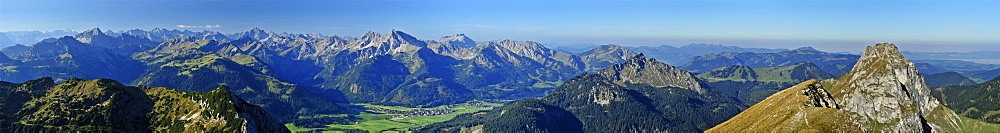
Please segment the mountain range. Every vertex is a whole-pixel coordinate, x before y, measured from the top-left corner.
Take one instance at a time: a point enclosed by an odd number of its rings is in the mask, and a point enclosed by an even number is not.
[[[841,75],[849,71],[856,61],[859,56],[855,55],[845,54],[826,53],[809,47],[803,47],[803,48],[775,53],[732,53],[710,54],[702,56],[697,56],[679,68],[698,73],[706,72],[719,67],[734,65],[740,65],[752,67],[771,67],[784,66],[802,62],[811,62],[826,72],[835,75]]]
[[[33,44],[45,39],[78,34],[76,31],[68,30],[56,30],[52,31],[14,31],[0,32],[0,48],[12,46],[19,44],[26,45]]]
[[[459,116],[452,120],[423,127],[422,132],[513,132],[524,131],[547,132],[693,132],[705,130],[746,108],[736,100],[722,94],[707,86],[688,72],[644,56],[638,54],[622,63],[613,65],[593,74],[582,74],[571,79],[548,95],[543,98],[518,100],[501,108]]]
[[[478,42],[463,34],[452,35],[433,40],[424,40],[394,29],[386,33],[368,32],[359,37],[267,32],[259,28],[228,34],[211,31],[187,31],[160,29],[110,32],[95,28],[78,34],[45,39],[26,45],[14,45],[0,50],[0,78],[10,89],[4,90],[3,121],[9,131],[103,131],[134,132],[163,131],[288,131],[273,125],[283,123],[308,128],[325,128],[327,124],[349,124],[359,119],[357,110],[345,105],[349,103],[424,108],[476,101],[513,101],[491,110],[459,115],[455,119],[414,129],[430,132],[521,132],[696,132],[705,130],[727,132],[794,131],[986,131],[995,126],[978,122],[995,120],[990,102],[974,101],[990,96],[992,79],[1000,74],[1000,66],[953,60],[909,60],[891,44],[872,45],[861,55],[829,53],[806,47],[792,50],[752,48],[704,44],[694,44],[685,46],[631,47],[608,44],[573,53],[552,49],[533,41],[501,40]],[[70,119],[62,110],[102,111]],[[197,111],[226,112],[215,116],[202,115]],[[124,119],[99,118],[120,113]],[[145,105],[140,107],[126,107],[117,105]],[[60,90],[75,88],[72,93]]]
[[[591,68],[602,68],[632,56],[631,52],[618,47],[582,55],[575,55],[548,49],[536,42],[507,40],[482,42],[475,42],[463,35],[450,36],[434,41],[421,40],[396,29],[384,35],[371,31],[358,38],[348,37],[266,32],[258,28],[232,34],[155,29],[150,31],[134,30],[111,34],[95,28],[76,35],[47,39],[31,45],[5,48],[0,60],[3,69],[0,80],[22,82],[41,77],[51,77],[58,83],[75,77],[88,79],[107,78],[135,85],[175,88],[181,91],[211,91],[204,86],[229,85],[233,93],[262,108],[283,123],[296,122],[305,118],[337,119],[326,121],[347,122],[351,117],[320,117],[324,114],[352,114],[349,110],[336,104],[345,102],[416,107],[428,107],[487,99],[518,99],[544,96],[568,79]],[[581,56],[614,55],[616,60],[608,60],[603,57],[582,59]]]

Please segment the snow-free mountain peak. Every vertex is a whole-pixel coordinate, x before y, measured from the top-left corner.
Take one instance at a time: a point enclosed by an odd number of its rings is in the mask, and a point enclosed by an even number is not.
[[[806,46],[808,47],[803,47],[795,49],[795,51],[820,51],[818,50],[817,50],[812,47]]]
[[[437,40],[437,42],[441,43],[445,43],[454,45],[467,48],[476,46],[476,42],[463,34],[455,34],[457,35],[445,36]]]
[[[702,86],[702,83],[698,82],[696,77],[687,71],[659,62],[652,58],[646,58],[641,52],[623,63],[614,65],[606,68],[598,72],[597,73],[606,77],[618,84],[623,85],[628,83],[643,84],[647,84],[656,87],[675,87],[693,90],[701,94],[705,94],[708,90]]]
[[[90,29],[85,31],[79,34],[84,35],[92,35],[90,36],[99,35],[105,35],[102,31],[101,29],[97,28],[92,28],[94,29]]]

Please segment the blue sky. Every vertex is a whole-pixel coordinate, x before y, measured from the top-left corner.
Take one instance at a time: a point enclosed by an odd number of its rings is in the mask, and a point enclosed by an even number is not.
[[[0,31],[43,30],[70,29],[79,31],[97,27],[107,30],[147,29],[156,28],[221,31],[227,33],[243,31],[256,27],[270,31],[300,33],[316,32],[331,35],[360,36],[366,31],[387,32],[392,29],[400,30],[424,39],[435,39],[442,36],[463,33],[479,41],[502,39],[531,40],[545,43],[567,45],[573,44],[668,45],[678,46],[693,43],[710,43],[749,47],[788,48],[811,46],[821,50],[859,52],[866,46],[881,42],[892,42],[909,51],[957,51],[1000,50],[1000,1],[835,1],[815,0],[793,1],[597,1],[393,1],[199,1],[192,0],[174,1],[138,1],[126,0],[104,1],[61,1],[43,0],[20,1],[0,0]],[[198,26],[211,25],[220,27],[207,28],[197,27],[178,27],[178,25]]]

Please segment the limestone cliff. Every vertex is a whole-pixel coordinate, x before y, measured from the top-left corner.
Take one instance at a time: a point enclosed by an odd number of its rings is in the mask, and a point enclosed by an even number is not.
[[[812,80],[775,94],[726,122],[707,131],[712,132],[749,132],[772,131],[829,131],[836,132],[853,131],[876,132],[976,132],[987,127],[991,128],[999,125],[980,122],[960,117],[951,110],[939,104],[938,100],[931,96],[931,92],[912,62],[899,53],[898,49],[894,44],[886,43],[881,43],[866,48],[863,54],[850,72],[839,78],[816,82]],[[796,95],[792,92],[802,92]]]
[[[907,59],[900,54],[897,47],[893,44],[887,43],[881,43],[866,48],[863,55],[859,59],[852,71],[839,79],[833,95],[841,99],[838,104],[843,105],[842,110],[851,114],[854,119],[854,123],[859,124],[864,131],[886,131],[919,132],[930,130],[942,131],[943,126],[952,127],[955,123],[926,122],[926,118],[936,108],[940,106],[937,100],[931,96],[930,91],[923,79],[918,73],[913,62]]]

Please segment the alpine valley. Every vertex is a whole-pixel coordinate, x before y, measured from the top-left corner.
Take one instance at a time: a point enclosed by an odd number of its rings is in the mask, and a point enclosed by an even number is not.
[[[108,31],[95,28],[82,32],[63,31],[41,32],[6,32],[0,35],[4,47],[0,53],[0,130],[15,132],[581,132],[796,132],[804,131],[849,132],[999,132],[996,83],[1000,65],[941,59],[933,53],[900,52],[895,44],[882,43],[867,47],[862,55],[824,52],[810,47],[791,49],[747,48],[709,44],[695,44],[684,46],[622,46],[611,44],[582,48],[551,49],[539,42],[511,40],[477,41],[463,34],[448,35],[437,39],[421,39],[400,31],[368,32],[356,37],[348,36],[270,32],[257,28],[235,33],[160,29]],[[904,53],[927,58],[910,61]]]

